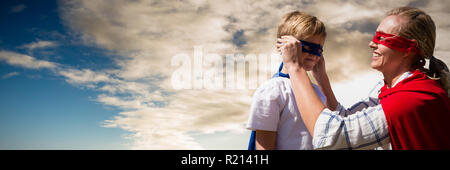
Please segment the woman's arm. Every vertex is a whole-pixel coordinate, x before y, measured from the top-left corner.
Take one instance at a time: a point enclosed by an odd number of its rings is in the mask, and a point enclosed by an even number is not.
[[[256,130],[256,147],[255,145],[256,150],[275,150],[276,146],[277,132],[268,131]]]
[[[324,109],[317,119],[313,136],[313,143],[314,149],[390,149],[390,143],[389,132],[387,126],[387,122],[381,105],[378,105],[369,107],[350,115],[344,117],[337,113],[338,111],[333,112],[327,109]]]
[[[333,111],[335,111],[337,107],[338,103],[333,91],[327,74],[326,73],[324,57],[322,56],[321,55],[319,62],[314,66],[313,71],[313,75],[316,80],[321,91],[323,92],[327,99],[327,105],[326,107]]]
[[[313,87],[306,72],[303,67],[290,67],[288,70],[290,77],[294,94],[296,98],[296,103],[298,107],[303,120],[310,133],[314,135],[314,127],[316,122],[319,115],[325,107],[315,92]]]
[[[290,80],[292,84],[293,91],[296,98],[296,103],[298,107],[303,120],[307,128],[311,134],[314,134],[314,127],[316,122],[319,115],[325,107],[315,92],[311,82],[307,74],[305,69],[301,66],[301,62],[302,52],[301,42],[295,38],[291,36],[283,36],[279,41],[283,43],[283,45],[281,48],[282,53],[283,61],[290,75]]]

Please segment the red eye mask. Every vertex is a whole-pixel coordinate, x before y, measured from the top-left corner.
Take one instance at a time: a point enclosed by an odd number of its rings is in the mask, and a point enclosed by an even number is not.
[[[381,44],[389,48],[399,51],[407,53],[414,52],[419,54],[420,52],[419,50],[416,42],[412,40],[398,36],[390,34],[388,34],[380,32],[376,32],[376,34],[372,40],[374,42],[378,44]]]

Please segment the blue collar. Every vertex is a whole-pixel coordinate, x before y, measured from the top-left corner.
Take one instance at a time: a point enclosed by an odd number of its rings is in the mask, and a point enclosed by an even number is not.
[[[285,74],[281,72],[281,71],[283,67],[283,62],[281,62],[281,64],[279,68],[277,73],[272,76],[272,78],[281,77],[288,78],[289,79],[290,78],[289,74]]]

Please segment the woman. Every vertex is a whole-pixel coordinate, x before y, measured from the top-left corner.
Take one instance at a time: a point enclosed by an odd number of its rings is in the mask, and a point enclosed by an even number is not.
[[[303,67],[300,59],[303,55],[301,48],[301,42],[292,37],[286,36],[279,39],[279,46],[283,52],[283,61],[291,77],[291,81],[298,106],[302,117],[308,129],[313,136],[313,146],[318,149],[372,149],[376,148],[391,149],[450,149],[450,101],[448,97],[448,70],[444,63],[433,57],[435,42],[435,26],[431,17],[419,9],[407,7],[392,9],[377,28],[377,33],[369,45],[373,52],[371,67],[381,72],[385,79],[374,88],[366,99],[357,103],[349,109],[343,108],[336,100],[329,84],[328,78],[325,72],[324,60],[314,68],[313,73],[321,89],[327,97],[327,106],[323,105],[313,91],[310,81]],[[424,69],[425,59],[430,59],[430,69]]]

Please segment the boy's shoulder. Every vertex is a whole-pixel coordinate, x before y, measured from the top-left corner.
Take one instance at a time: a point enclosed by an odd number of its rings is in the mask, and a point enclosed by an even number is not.
[[[274,77],[276,78],[272,78],[265,81],[259,86],[257,90],[272,89],[283,90],[291,87],[290,80],[288,78],[280,77]]]
[[[271,89],[275,88],[279,90],[285,91],[287,90],[292,91],[292,86],[290,80],[290,79],[282,77],[274,77],[262,83],[257,89],[258,90]],[[312,83],[312,85],[315,89],[319,89],[319,88],[316,84]]]
[[[289,94],[293,93],[291,84],[290,79],[282,77],[274,77],[276,78],[272,78],[264,82],[259,86],[255,92],[255,95],[266,95]],[[323,95],[319,88],[316,84],[313,83],[312,85],[315,90],[320,92],[321,95]]]
[[[282,96],[286,94],[287,91],[291,90],[290,81],[289,79],[281,77],[276,77],[268,80],[262,83],[256,90],[254,94],[254,97],[262,99],[270,99],[271,100],[283,98]]]

